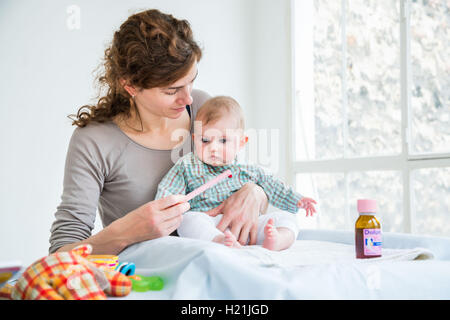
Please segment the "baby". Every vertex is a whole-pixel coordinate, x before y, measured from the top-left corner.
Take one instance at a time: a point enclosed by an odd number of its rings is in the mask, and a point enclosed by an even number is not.
[[[196,117],[196,124],[201,123],[201,132],[194,131],[193,137],[196,153],[192,152],[179,159],[159,184],[156,199],[162,198],[171,194],[186,194],[201,186],[226,170],[231,170],[233,178],[227,178],[189,201],[191,210],[185,213],[180,226],[177,230],[179,236],[206,240],[224,244],[230,247],[241,247],[235,236],[228,229],[223,233],[215,227],[221,219],[221,215],[214,217],[209,216],[206,212],[218,206],[234,192],[238,190],[247,182],[252,182],[262,187],[266,194],[270,204],[284,211],[269,213],[259,216],[258,225],[257,243],[267,249],[277,251],[289,248],[297,237],[299,231],[296,218],[290,213],[296,213],[300,207],[305,209],[307,216],[316,212],[313,204],[317,203],[313,199],[304,197],[259,167],[253,165],[238,163],[237,154],[244,147],[248,140],[244,133],[244,119],[242,110],[238,103],[231,97],[220,96],[208,100],[199,110]]]

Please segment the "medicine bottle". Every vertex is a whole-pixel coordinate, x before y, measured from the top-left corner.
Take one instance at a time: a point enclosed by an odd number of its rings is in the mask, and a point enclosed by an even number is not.
[[[375,216],[376,210],[376,200],[361,199],[357,201],[357,207],[359,214],[359,216],[355,224],[355,240],[356,258],[362,259],[369,258],[381,257],[382,243],[382,239],[381,224]]]

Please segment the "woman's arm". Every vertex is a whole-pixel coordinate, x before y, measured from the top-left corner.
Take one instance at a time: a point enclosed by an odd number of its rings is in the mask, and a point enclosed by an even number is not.
[[[182,220],[182,214],[190,209],[189,202],[184,202],[185,195],[170,195],[170,196],[149,202],[142,206],[134,210],[123,217],[114,221],[108,226],[96,234],[82,241],[62,246],[56,251],[68,251],[79,245],[88,243],[92,245],[93,249],[92,254],[118,254],[128,246],[135,243],[153,239],[168,235],[178,228]]]
[[[268,199],[263,189],[259,186],[251,182],[244,185],[241,189],[233,194],[219,206],[207,212],[211,216],[215,216],[222,213],[223,217],[217,226],[217,228],[223,232],[228,228],[236,237],[241,244],[244,246],[249,238],[249,244],[252,245],[256,244],[257,232],[257,222],[260,212],[265,213],[268,206]]]
[[[122,251],[127,245],[127,241],[123,238],[115,221],[105,228],[96,234],[82,241],[77,242],[65,245],[59,248],[56,252],[60,252],[69,251],[81,244],[91,244],[93,248],[92,254],[111,254],[115,255]]]
[[[63,184],[63,191],[60,203],[55,214],[55,219],[51,227],[50,244],[49,252],[52,253],[62,246],[67,244],[76,242],[90,237],[95,224],[96,211],[98,206],[99,199],[104,183],[104,168],[100,167],[101,152],[95,141],[92,137],[92,129],[87,128],[76,128],[71,137],[66,157]]]
[[[132,243],[155,238],[162,235],[170,234],[177,226],[177,220],[181,221],[180,212],[189,204],[179,205],[169,208],[171,205],[175,205],[174,199],[181,200],[176,198],[163,198],[157,201],[149,202],[114,221],[101,231],[94,235],[91,234],[94,224],[99,198],[103,188],[105,177],[108,173],[101,147],[97,143],[96,134],[89,127],[77,128],[73,134],[69,146],[66,161],[64,177],[64,186],[61,204],[58,207],[51,230],[50,243],[50,253],[69,250],[80,244],[87,243],[91,244],[95,253],[116,254]]]

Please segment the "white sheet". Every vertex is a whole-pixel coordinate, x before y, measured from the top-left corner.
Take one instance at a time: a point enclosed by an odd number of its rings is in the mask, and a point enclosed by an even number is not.
[[[344,243],[316,240],[298,240],[292,249],[282,252],[271,252],[259,247],[252,247],[241,249],[232,249],[213,243],[197,240],[172,237],[166,237],[133,245],[118,256],[121,261],[135,262],[137,269],[135,273],[145,275],[159,275],[165,280],[165,288],[161,291],[150,291],[143,293],[132,292],[126,299],[450,299],[450,261],[432,259],[434,251],[428,248],[412,247],[406,250],[399,250],[384,248],[384,259],[358,260],[354,258],[353,246]],[[410,260],[419,257],[426,260]]]
[[[270,251],[265,249],[260,246],[247,246],[234,253],[242,258],[261,266],[272,267],[270,266],[283,267],[292,267],[327,264],[338,263],[368,263],[372,264],[387,261],[397,261],[424,260],[433,259],[434,255],[430,250],[424,248],[402,249],[384,249],[382,252],[382,257],[367,259],[356,259],[354,246],[345,244],[326,241],[308,240],[297,240],[289,249],[278,252]]]

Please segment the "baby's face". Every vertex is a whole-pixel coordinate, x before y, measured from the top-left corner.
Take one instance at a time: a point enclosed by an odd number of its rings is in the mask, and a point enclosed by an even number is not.
[[[218,121],[202,126],[201,133],[199,132],[194,134],[194,141],[196,154],[199,159],[208,164],[214,166],[223,166],[232,163],[241,149],[246,143],[246,138],[243,133],[243,130],[236,128],[236,121],[230,116],[224,116]]]

